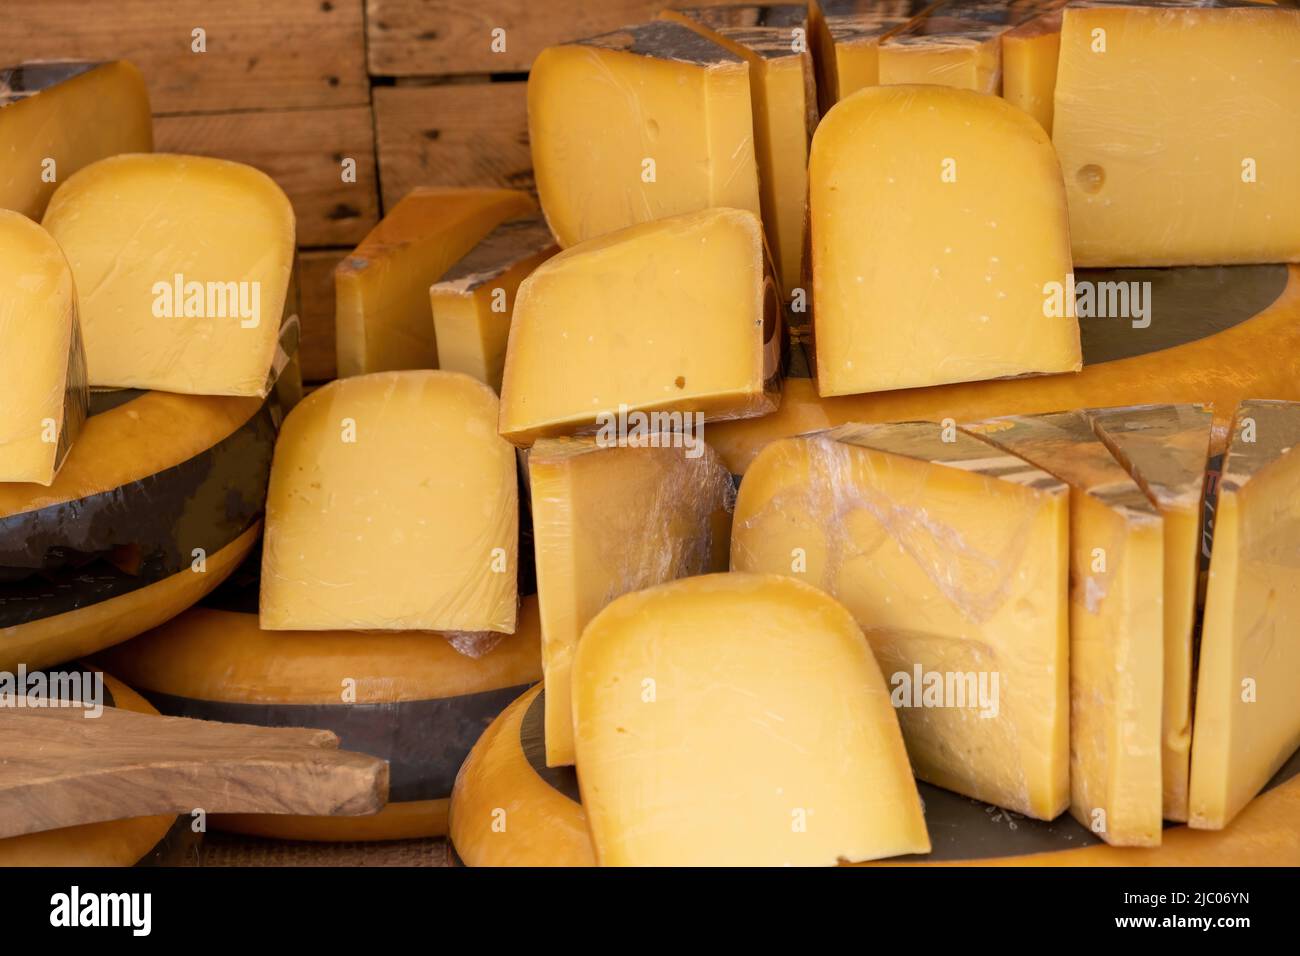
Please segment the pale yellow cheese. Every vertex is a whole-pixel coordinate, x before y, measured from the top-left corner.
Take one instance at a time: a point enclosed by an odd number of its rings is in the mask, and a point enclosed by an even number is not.
[[[676,22],[656,21],[600,36],[544,49],[531,66],[528,83],[529,129],[534,172],[543,211],[562,248],[648,220],[720,206],[761,212],[751,113],[750,70],[744,59]]]
[[[1160,844],[1162,828],[1161,730],[1163,674],[1163,522],[1152,504],[1095,434],[1085,412],[1066,412],[1046,415],[1004,418],[966,426],[967,430],[1070,484],[1070,745],[1071,815],[1110,845],[1151,846]]]
[[[766,272],[761,227],[753,213],[731,209],[713,209],[638,225],[570,248],[541,265],[520,286],[512,320],[501,392],[501,434],[517,445],[528,446],[537,438],[596,430],[603,417],[630,411],[703,414],[708,421],[761,415],[774,409],[780,332],[778,295]]]
[[[865,89],[838,104],[822,122],[814,138],[810,171],[816,370],[820,395],[830,396],[1080,369],[1079,325],[1073,316],[1048,315],[1047,283],[1064,284],[1071,269],[1065,199],[1059,166],[1046,134],[1029,116],[997,98],[946,88],[894,86]]]
[[[1192,743],[1189,826],[1200,829],[1219,829],[1231,822],[1300,744],[1300,402],[1244,401],[1238,408],[1232,437],[1219,482],[1213,521],[1213,540],[1200,649]]]
[[[286,417],[276,447],[267,499],[260,602],[260,625],[266,630],[423,630],[514,633],[516,619],[518,503],[515,451],[496,434],[498,402],[490,388],[466,376],[442,371],[402,371],[339,379],[311,393]]]
[[[440,369],[461,372],[500,390],[510,325],[518,286],[534,269],[557,251],[548,227],[538,214],[501,223],[430,288],[430,300]]]
[[[1055,478],[956,429],[926,422],[876,426],[853,425],[769,444],[746,470],[733,520],[732,570],[780,573],[814,584],[842,601],[862,627],[894,691],[907,748],[917,775],[931,783],[1041,819],[1054,819],[1069,803],[1067,576],[1068,489]],[[977,691],[983,681],[984,704],[969,696],[939,700],[944,706],[916,706],[917,668],[923,681],[933,674]]]
[[[1059,11],[1045,15],[1003,34],[1001,40],[1002,71],[1002,94],[1004,99],[1033,116],[1050,136],[1052,129],[1053,109],[1060,42],[1061,17]]]
[[[1300,10],[1278,6],[1225,4],[1168,6],[1084,4],[1064,10],[1052,132],[1068,190],[1073,255],[1080,266],[1208,265],[1300,260],[1300,165],[1295,161],[1300,152]]]
[[[843,607],[813,587],[772,575],[720,574],[695,577],[626,595],[609,605],[586,628],[575,659],[573,700],[579,783],[598,863],[602,865],[830,865],[930,850],[920,802],[884,680],[858,625]]]
[[[816,0],[810,10],[817,75],[818,97],[821,111],[825,113],[837,102],[865,87],[879,85],[879,47],[884,40],[908,26],[929,9],[938,5],[937,0]]]
[[[524,192],[500,189],[469,189],[420,187],[407,194],[335,269],[337,366],[339,378],[382,371],[437,368],[439,359],[428,289],[502,221],[534,211],[534,204]]]
[[[1213,415],[1207,407],[1192,405],[1155,405],[1088,410],[1095,431],[1119,462],[1125,466],[1161,514],[1164,524],[1164,702],[1162,729],[1163,814],[1166,820],[1186,821],[1192,728],[1193,645],[1201,548],[1202,505]]]
[[[637,435],[620,442],[614,437],[545,439],[534,445],[528,457],[537,582],[542,621],[544,674],[548,690],[545,702],[546,756],[550,767],[574,763],[570,697],[572,660],[582,631],[595,614],[620,595],[682,577],[726,570],[733,496],[731,477],[714,453],[697,435],[689,448],[674,434]]]
[[[47,232],[23,215],[0,208],[0,482],[32,482],[50,486],[86,416],[88,402],[85,363],[72,273],[60,248]]]
[[[125,154],[94,162],[64,182],[51,199],[42,223],[65,251],[77,286],[90,386],[132,387],[204,395],[266,396],[276,377],[280,333],[295,255],[295,217],[288,199],[271,178],[250,166],[213,158],[165,154]]]

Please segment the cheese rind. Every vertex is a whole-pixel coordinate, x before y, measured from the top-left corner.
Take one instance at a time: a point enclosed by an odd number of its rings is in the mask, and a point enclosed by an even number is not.
[[[295,218],[289,200],[271,178],[250,166],[213,158],[165,154],[124,154],[94,162],[65,181],[51,198],[42,223],[65,251],[77,286],[90,386],[154,389],[200,395],[266,396],[278,373],[277,352],[295,254]]]
[[[747,471],[738,496],[732,539],[732,570],[780,573],[814,584],[844,603],[861,626],[899,698],[899,716],[912,765],[922,780],[1041,819],[1054,819],[1069,802],[1067,575],[1068,489],[1055,478],[958,430],[920,422],[883,426],[854,425],[767,445]],[[975,682],[995,696],[988,708],[970,700],[941,702],[952,706],[912,706],[913,697],[897,689],[909,686],[927,674]]]
[[[1055,90],[1060,43],[1061,14],[1054,11],[1003,34],[1001,38],[1002,75],[1002,95],[1004,99],[1031,115],[1050,136],[1052,131]]]
[[[832,865],[839,859],[864,860],[930,850],[922,810],[885,684],[859,627],[843,607],[818,590],[780,576],[733,573],[690,578],[620,597],[594,618],[585,630],[575,659],[573,703],[580,789],[600,865]]]
[[[516,463],[513,449],[496,435],[497,399],[488,386],[460,374],[436,371],[385,372],[337,380],[311,393],[286,418],[277,444],[268,493],[260,610],[261,627],[270,630],[423,630],[512,633],[515,629],[518,513]]]
[[[900,0],[896,3],[877,0],[819,0],[812,5],[811,17],[820,109],[824,115],[837,102],[865,87],[880,85],[879,46],[890,36],[902,30],[936,4],[933,0]]]

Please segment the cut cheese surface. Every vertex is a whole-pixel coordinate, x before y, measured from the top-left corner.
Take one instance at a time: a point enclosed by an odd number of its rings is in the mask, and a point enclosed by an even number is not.
[[[1071,270],[1066,208],[1060,170],[1047,135],[1027,115],[995,97],[937,87],[866,88],[838,105],[821,123],[814,139],[810,171],[816,359],[819,393],[829,396],[1080,369],[1079,322],[1071,315],[1048,315],[1046,285],[1064,283]]]
[[[1163,674],[1163,521],[1143,492],[1093,432],[1086,412],[1066,412],[1039,416],[996,419],[965,427],[997,448],[1010,452],[1065,481],[1070,487],[1070,748],[1071,814],[1083,825],[1113,846],[1158,846],[1162,829],[1161,731]]]
[[[458,373],[405,370],[337,380],[310,394],[285,418],[271,471],[261,585],[261,627],[271,630],[424,630],[511,633],[515,630],[518,510],[516,463],[513,449],[496,434],[497,398],[487,386]]]
[[[709,421],[763,414],[773,409],[779,347],[779,303],[774,285],[766,274],[761,227],[753,213],[732,209],[710,209],[628,228],[566,250],[537,268],[520,286],[512,320],[501,393],[501,434],[517,445],[529,445],[537,438],[594,430],[604,417],[631,411],[702,414]]]
[[[1193,646],[1201,546],[1202,505],[1213,415],[1209,409],[1195,405],[1155,405],[1088,410],[1094,430],[1119,462],[1125,466],[1161,514],[1164,524],[1164,706],[1162,722],[1162,767],[1165,820],[1186,821],[1192,730],[1191,700],[1194,672]]]
[[[674,435],[658,434],[614,443],[595,438],[545,439],[534,445],[528,457],[538,593],[541,606],[546,697],[546,745],[548,766],[574,763],[572,719],[570,709],[572,661],[584,628],[599,611],[620,595],[683,577],[726,570],[733,498],[731,477],[711,450],[699,440],[693,448],[674,447]]]
[[[1279,6],[1216,3],[1207,5],[1117,4],[1070,5],[1064,12],[1052,132],[1069,195],[1071,237],[1076,262],[1083,266],[1201,264],[1300,261],[1300,167],[1294,162],[1300,147],[1300,83],[1296,83],[1300,27],[1300,10]]]
[[[1052,131],[1054,99],[1060,43],[1061,14],[1053,11],[1003,34],[1001,40],[1002,70],[1002,95],[1004,99],[1031,115],[1050,136]]]
[[[817,79],[819,103],[823,114],[836,103],[865,87],[880,85],[879,46],[886,38],[902,30],[937,3],[933,0],[819,0],[812,5],[813,39],[818,71]]]
[[[499,392],[512,313],[519,283],[557,251],[548,227],[538,214],[502,222],[429,289],[440,369],[467,374]]]
[[[528,81],[529,128],[533,165],[542,209],[562,248],[639,223],[722,205],[760,213],[759,185],[751,110],[750,67],[743,58],[677,22],[659,20],[604,35],[544,49],[533,62]]]
[[[1054,819],[1069,802],[1067,578],[1068,488],[1055,478],[960,431],[927,422],[879,426],[847,425],[829,432],[771,443],[756,457],[741,485],[733,524],[732,570],[785,574],[817,586],[845,604],[864,631],[895,694],[904,737],[917,776],[936,785],[1041,819]],[[956,685],[953,696],[927,702],[920,685],[931,678]]]
[[[858,625],[842,606],[815,588],[775,575],[724,574],[695,577],[626,595],[606,607],[586,628],[575,659],[573,707],[580,789],[600,865],[824,865],[928,851],[930,846],[919,800],[884,680]]]
[[[148,93],[141,73],[127,61],[102,62],[31,62],[0,70],[0,208],[11,209],[39,221],[55,188],[78,170],[102,158],[122,153],[145,153],[153,150],[152,123]]]
[[[429,298],[429,288],[502,222],[534,211],[532,200],[524,193],[512,190],[420,187],[412,191],[393,207],[348,257],[335,268],[337,369],[340,377],[395,370],[438,368],[439,356]]]
[[[89,399],[84,355],[72,272],[59,246],[47,232],[23,215],[0,208],[0,482],[31,482],[48,486],[68,454],[86,416]]]
[[[1224,828],[1300,745],[1300,541],[1300,403],[1251,400],[1238,406],[1232,439],[1219,481],[1199,659],[1192,744],[1189,826],[1202,829]]]
[[[76,283],[91,386],[135,387],[204,395],[266,396],[274,380],[279,337],[295,254],[295,218],[287,197],[267,175],[249,166],[220,159],[166,154],[126,154],[98,161],[63,182],[50,201],[42,223],[65,251]]]

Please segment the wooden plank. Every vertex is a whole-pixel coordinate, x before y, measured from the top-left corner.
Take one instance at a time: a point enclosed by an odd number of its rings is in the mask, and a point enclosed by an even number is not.
[[[374,88],[374,104],[383,204],[387,210],[414,187],[424,185],[454,186],[497,185],[530,190],[534,188],[529,147],[524,82]]]
[[[471,4],[461,0],[367,0],[368,69],[375,75],[409,76],[526,71],[541,48],[570,39],[588,37],[654,18],[667,5],[703,6],[728,0],[694,0],[689,4],[671,4],[663,0],[550,0],[540,7],[536,0],[477,0]],[[492,51],[493,29],[505,29],[505,51]]]
[[[142,71],[150,90],[153,112],[168,113],[212,110],[305,108],[366,104],[369,93],[365,64],[362,0],[225,0],[221,4],[205,0],[115,0],[111,3],[82,0],[5,0],[0,18],[0,67],[30,59],[129,59]],[[206,53],[192,52],[194,29],[206,31]]]
[[[352,107],[343,109],[203,114],[156,118],[155,123],[155,150],[213,156],[247,163],[267,173],[281,186],[293,204],[297,220],[297,243],[302,246],[356,245],[377,222],[379,210],[378,187],[375,174],[373,128],[370,107]],[[342,182],[342,159],[356,159],[356,182]]]
[[[298,255],[301,331],[299,354],[303,380],[308,383],[333,380],[336,376],[334,268],[351,250],[305,250]]]

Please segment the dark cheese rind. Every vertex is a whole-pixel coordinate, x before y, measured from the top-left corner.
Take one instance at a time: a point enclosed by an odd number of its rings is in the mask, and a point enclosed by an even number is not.
[[[592,46],[630,54],[703,66],[740,66],[745,63],[743,59],[685,26],[669,20],[657,20],[574,42],[579,45]]]

